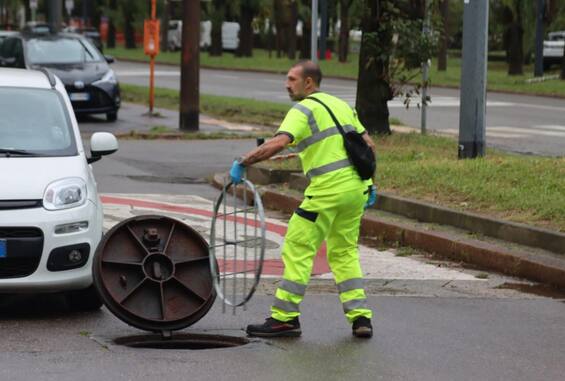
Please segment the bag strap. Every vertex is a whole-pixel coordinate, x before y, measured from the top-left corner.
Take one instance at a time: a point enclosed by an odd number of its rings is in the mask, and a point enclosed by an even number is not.
[[[304,99],[307,99],[312,100],[320,104],[327,110],[334,122],[339,131],[342,136],[345,136],[345,133],[341,125],[329,107],[319,99],[312,96],[309,96]]]

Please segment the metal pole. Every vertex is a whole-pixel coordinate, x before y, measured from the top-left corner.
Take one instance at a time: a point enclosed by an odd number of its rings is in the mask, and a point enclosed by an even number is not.
[[[539,77],[543,76],[543,53],[544,31],[544,20],[545,0],[537,0],[537,14],[536,23],[535,60],[534,76]]]
[[[327,47],[327,43],[328,11],[328,7],[327,0],[320,0],[321,16],[321,20],[320,43],[320,55],[319,60],[325,60],[325,54]]]
[[[421,104],[421,134],[426,134],[427,130],[427,91],[429,76],[429,71],[430,61],[427,57],[422,66],[422,81]],[[429,4],[428,0],[424,0],[425,13],[423,26],[423,30],[422,32],[425,37],[427,37],[429,33],[430,14],[429,9]]]
[[[317,42],[318,28],[318,0],[312,0],[312,10],[311,25],[312,23],[311,32],[311,59],[314,63],[318,61],[317,54],[318,46]]]
[[[182,5],[183,9],[182,43],[181,66],[181,85],[180,98],[181,96],[179,126],[180,130],[195,131],[199,131],[199,52],[200,30],[200,0],[185,0]]]
[[[150,58],[150,75],[149,92],[150,90],[149,99],[149,112],[151,116],[153,114],[154,106],[154,77],[155,59],[155,55],[151,53]],[[151,0],[151,20],[156,20],[156,0]],[[153,43],[158,44],[158,40]]]
[[[461,72],[460,103],[459,140],[458,158],[475,158],[479,156],[484,156],[485,144],[486,102],[486,88],[488,29],[488,1],[476,1],[464,0],[462,67]]]

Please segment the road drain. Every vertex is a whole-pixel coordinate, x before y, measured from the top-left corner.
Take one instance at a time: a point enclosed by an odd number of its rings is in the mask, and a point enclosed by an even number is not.
[[[235,347],[244,345],[249,343],[249,340],[245,338],[221,335],[191,334],[174,334],[169,338],[162,338],[164,336],[157,334],[151,335],[143,335],[129,336],[115,339],[114,344],[137,348],[189,350],[193,350],[214,349]]]

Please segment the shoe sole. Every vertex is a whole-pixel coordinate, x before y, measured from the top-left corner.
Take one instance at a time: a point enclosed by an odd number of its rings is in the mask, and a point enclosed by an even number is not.
[[[275,332],[271,333],[263,332],[246,332],[248,336],[257,337],[297,337],[301,336],[301,330],[289,330],[291,331]]]
[[[360,338],[371,338],[373,334],[372,329],[364,327],[361,327],[352,332],[354,336]]]

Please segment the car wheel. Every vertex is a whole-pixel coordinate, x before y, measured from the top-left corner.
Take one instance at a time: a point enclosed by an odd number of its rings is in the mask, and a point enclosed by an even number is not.
[[[118,114],[116,110],[115,112],[111,112],[107,113],[106,114],[107,121],[111,122],[115,122],[117,120],[117,116]]]
[[[66,294],[67,302],[72,310],[79,311],[93,311],[97,310],[102,306],[102,302],[93,284],[91,286],[83,290],[71,291]]]

